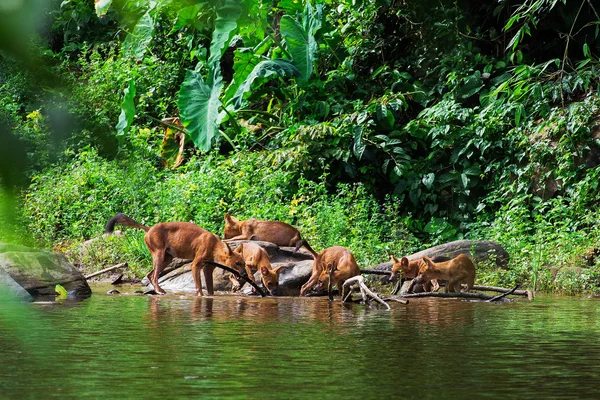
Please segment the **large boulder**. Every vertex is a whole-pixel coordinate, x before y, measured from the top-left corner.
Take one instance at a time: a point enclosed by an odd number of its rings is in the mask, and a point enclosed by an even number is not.
[[[0,243],[0,272],[12,279],[5,279],[1,282],[9,282],[5,286],[11,285],[15,282],[32,296],[45,295],[55,295],[55,285],[59,284],[65,288],[70,296],[83,298],[91,295],[91,291],[85,279],[77,269],[61,254],[37,250],[22,246]]]
[[[406,257],[411,261],[416,260],[426,256],[430,258],[447,258],[451,259],[461,254],[465,254],[471,258],[476,265],[482,262],[494,262],[498,268],[508,269],[509,256],[508,252],[499,243],[491,241],[482,241],[458,240],[429,248]],[[392,261],[376,265],[373,269],[385,271],[391,271],[393,265]]]
[[[279,291],[280,295],[290,296],[299,294],[300,287],[308,280],[312,271],[313,258],[310,254],[302,249],[294,254],[293,248],[281,248],[271,242],[254,241],[266,250],[273,267],[286,266],[280,270]],[[169,292],[188,291],[195,291],[195,285],[191,271],[191,260],[176,259],[164,270],[168,272],[159,278],[159,283],[162,288]],[[229,278],[230,273],[220,268],[215,268],[213,275],[213,285],[215,291],[231,291],[231,285]],[[246,240],[228,242],[231,248],[234,249],[241,243],[249,242]],[[260,276],[258,271],[255,275],[255,282],[260,285]],[[149,288],[151,284],[145,277],[141,282]],[[203,288],[206,289],[203,276],[202,275]]]

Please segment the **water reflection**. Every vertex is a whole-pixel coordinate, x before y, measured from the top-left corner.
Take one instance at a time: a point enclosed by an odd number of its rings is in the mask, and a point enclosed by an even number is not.
[[[595,300],[541,297],[533,303],[498,304],[472,303],[433,299],[412,300],[409,305],[393,304],[390,312],[312,298],[252,298],[237,296],[219,296],[199,298],[192,296],[109,296],[97,294],[85,302],[65,304],[26,305],[25,318],[0,319],[0,358],[5,366],[0,376],[2,398],[15,398],[26,392],[32,398],[48,397],[48,393],[60,393],[61,397],[140,397],[222,397],[308,398],[439,397],[449,398],[482,397],[597,397],[599,341],[595,340],[600,332],[600,302]],[[14,324],[19,320],[26,329],[16,329]]]

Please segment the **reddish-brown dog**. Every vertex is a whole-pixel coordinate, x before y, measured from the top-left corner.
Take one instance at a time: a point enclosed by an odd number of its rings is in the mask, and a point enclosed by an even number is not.
[[[158,284],[160,272],[171,262],[174,257],[193,260],[191,268],[196,288],[196,294],[202,296],[201,270],[203,270],[207,290],[210,296],[214,294],[212,273],[215,267],[204,263],[208,261],[213,261],[235,269],[241,274],[245,274],[245,264],[241,255],[231,250],[227,244],[222,241],[215,235],[194,224],[186,222],[167,222],[159,223],[151,227],[144,226],[122,213],[118,213],[107,222],[106,231],[112,233],[116,224],[142,229],[146,232],[144,240],[151,254],[153,262],[153,272],[150,280],[156,292],[162,294],[166,293]]]
[[[423,257],[423,262],[420,267],[418,277],[412,281],[418,284],[436,279],[439,280],[447,280],[446,293],[450,291],[460,292],[462,283],[467,284],[467,292],[473,287],[476,273],[474,264],[468,256],[461,254],[451,260],[443,262],[435,263],[428,257]]]
[[[292,226],[286,223],[278,221],[264,221],[253,219],[255,218],[240,221],[226,213],[225,216],[224,239],[237,240],[250,240],[265,241],[273,243],[279,246],[295,247],[295,252],[303,246],[313,254],[313,251],[305,240],[302,240],[299,231]]]
[[[244,258],[246,272],[247,270],[248,278],[254,280],[254,272],[260,271],[263,285],[271,295],[277,296],[278,292],[278,288],[279,274],[281,267],[272,268],[267,252],[260,246],[254,243],[242,243],[233,251],[238,254],[239,254]],[[233,286],[233,291],[237,291],[241,288],[241,284],[233,275],[229,276]]]
[[[301,287],[300,295],[302,296],[309,290],[318,284],[320,289],[329,285],[329,273],[333,268],[332,277],[332,286],[336,284],[339,291],[343,296],[343,285],[346,280],[355,276],[360,275],[360,270],[352,253],[347,248],[339,246],[333,246],[325,249],[319,253],[311,251],[314,257],[313,267],[311,276],[307,282]]]
[[[402,278],[413,279],[417,277],[419,273],[419,269],[422,263],[422,259],[410,261],[405,256],[400,259],[394,256],[391,256],[392,263],[393,261],[392,273],[389,279],[390,282],[394,281],[398,276],[400,271],[402,271]],[[439,291],[439,286],[438,281],[434,279],[431,282],[427,281],[423,283],[423,288],[426,292],[435,291]]]

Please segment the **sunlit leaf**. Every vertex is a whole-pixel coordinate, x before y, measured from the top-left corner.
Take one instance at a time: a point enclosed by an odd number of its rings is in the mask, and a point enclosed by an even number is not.
[[[298,76],[299,72],[288,60],[280,59],[273,60],[265,60],[256,65],[253,70],[244,82],[240,85],[233,98],[231,99],[230,104],[233,104],[237,108],[242,106],[244,94],[250,90],[255,80],[261,78],[266,78],[278,76]]]
[[[138,21],[132,32],[128,34],[123,43],[123,50],[126,55],[133,57],[139,60],[142,59],[146,51],[148,45],[152,39],[154,27],[154,21],[149,12],[146,12]]]
[[[120,106],[121,107],[121,111],[118,122],[116,126],[117,134],[117,139],[122,146],[125,136],[129,130],[133,120],[135,113],[135,107],[134,100],[136,93],[136,88],[134,79],[129,79],[128,86],[124,90],[124,97],[122,102]]]
[[[107,12],[113,0],[95,0],[95,8],[97,16],[100,17],[104,16]]]
[[[179,94],[178,103],[182,123],[189,133],[193,141],[198,148],[203,151],[209,151],[213,145],[214,139],[218,134],[218,122],[219,108],[221,105],[219,98],[222,84],[221,79],[212,79],[210,83],[205,82],[201,75],[197,72],[193,71],[187,71],[186,75]]]

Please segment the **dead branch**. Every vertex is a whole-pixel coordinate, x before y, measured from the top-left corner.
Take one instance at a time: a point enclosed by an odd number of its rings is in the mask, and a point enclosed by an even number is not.
[[[395,296],[392,298],[419,298],[426,297],[449,298],[459,298],[481,300],[489,300],[493,298],[493,296],[488,295],[480,293],[461,292],[459,293],[453,292],[449,293],[431,292],[425,292],[423,293],[418,293]],[[505,299],[504,301],[509,301]]]
[[[493,302],[502,299],[506,296],[512,294],[518,289],[519,285],[516,285],[513,289],[509,290],[506,292],[500,295],[494,297],[486,301],[490,302]]]
[[[114,266],[110,267],[104,269],[88,275],[84,276],[86,280],[99,275],[118,269],[123,268],[128,268],[128,264],[125,262],[126,263],[121,263]]]
[[[382,298],[382,300],[388,302],[388,301],[392,301],[400,303],[405,305],[408,304],[409,304],[409,300],[408,300],[392,297],[388,298]]]
[[[248,278],[242,275],[237,271],[229,267],[223,265],[219,263],[212,261],[205,261],[206,264],[209,264],[218,267],[227,271],[233,274],[237,279],[241,279],[246,282],[250,284],[261,296],[262,297],[266,297],[266,295],[264,291],[254,282]]]
[[[501,293],[504,293],[510,290],[509,288],[497,287],[493,286],[475,285],[471,288],[474,290],[485,291],[489,291]],[[528,291],[526,290],[516,290],[510,294],[526,297],[528,296]]]
[[[361,292],[363,299],[366,304],[369,304],[368,298],[370,297],[377,302],[385,306],[388,310],[392,308],[385,302],[376,294],[370,290],[364,282],[364,277],[359,275],[349,279],[344,283],[343,288],[348,288],[349,291],[352,285],[357,284]]]

